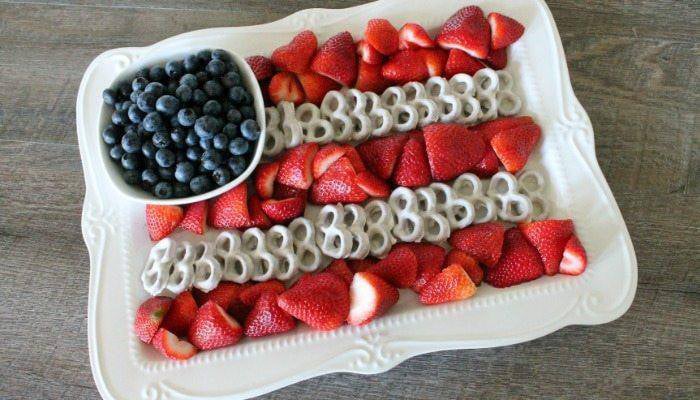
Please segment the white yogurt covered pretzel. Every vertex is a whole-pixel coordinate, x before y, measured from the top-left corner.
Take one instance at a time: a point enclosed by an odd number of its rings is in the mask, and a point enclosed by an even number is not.
[[[424,240],[435,243],[443,241],[449,237],[451,230],[450,224],[446,217],[438,212],[437,207],[437,197],[435,191],[428,187],[423,187],[415,190],[418,202],[418,209],[421,216],[423,217],[425,229]]]
[[[519,193],[519,185],[516,177],[508,172],[500,171],[492,176],[487,191],[487,195],[494,200],[498,209],[498,215],[500,219],[511,222],[521,222],[529,218],[532,212],[532,203],[528,197]]]
[[[388,109],[391,113],[393,121],[393,129],[400,132],[406,132],[415,129],[418,125],[420,118],[417,109],[408,103],[405,91],[400,87],[394,86],[386,89],[380,96],[382,107]]]
[[[482,68],[476,72],[473,76],[477,96],[480,95],[488,95],[492,94],[495,95],[499,88],[499,77],[496,71],[490,68]]]
[[[402,88],[402,89],[406,95],[406,102],[417,110],[419,119],[418,126],[423,127],[439,121],[440,115],[440,111],[437,102],[428,97],[427,92],[423,84],[419,82],[407,82]]]
[[[214,244],[215,252],[223,269],[222,280],[231,281],[238,283],[243,283],[249,281],[254,268],[253,260],[242,248],[242,244],[240,234],[234,231],[223,231],[216,238]]]
[[[411,189],[404,187],[399,187],[394,189],[389,198],[389,204],[395,216],[396,223],[392,230],[393,235],[400,241],[405,242],[419,242],[423,238],[425,231],[425,224],[423,218],[419,213],[417,196]]]
[[[299,272],[300,266],[300,262],[294,249],[294,245],[292,235],[290,231],[287,227],[280,225],[275,225],[268,230],[265,234],[265,243],[267,248],[272,254],[278,258],[278,265],[274,272],[275,279],[283,280],[287,280]]]
[[[345,223],[344,218],[344,207],[339,203],[338,205],[327,205],[322,208],[318,215],[316,222],[316,242],[323,254],[336,259],[347,258],[352,250],[352,234]]]
[[[194,279],[193,286],[204,292],[208,292],[217,287],[222,277],[223,272],[221,265],[215,256],[214,246],[206,242],[201,242],[194,245]]]
[[[315,142],[321,144],[329,143],[333,140],[334,134],[334,127],[329,121],[322,119],[320,109],[312,103],[305,103],[296,108],[295,115],[302,129],[303,139],[304,142]]]
[[[365,98],[365,112],[369,117],[372,122],[373,129],[370,136],[377,137],[382,137],[388,135],[391,131],[393,127],[393,119],[390,111],[381,107],[381,100],[378,94],[371,92],[364,92]]]
[[[308,218],[300,217],[293,220],[289,225],[289,229],[291,233],[293,242],[294,250],[300,263],[298,268],[304,272],[312,272],[318,270],[322,262],[322,255],[321,251],[315,242],[315,229],[313,224]]]
[[[475,210],[471,202],[465,199],[456,197],[452,188],[448,184],[437,182],[431,184],[428,188],[434,192],[436,196],[436,210],[447,218],[452,229],[460,229],[470,225],[474,220]]]
[[[254,266],[251,275],[251,279],[255,281],[266,281],[270,279],[275,275],[279,265],[278,259],[267,249],[265,233],[258,228],[248,228],[242,235],[242,248],[251,258]]]
[[[394,215],[392,210],[388,203],[382,200],[376,199],[366,204],[364,208],[366,216],[365,230],[369,239],[370,254],[375,257],[379,258],[383,258],[387,255],[391,248],[396,243],[396,239],[392,234],[392,229],[395,224]]]
[[[365,232],[366,218],[365,210],[361,206],[354,204],[346,204],[344,207],[344,222],[352,236],[352,241],[351,250],[347,257],[351,259],[362,259],[366,258],[370,251],[370,243],[368,234]]]
[[[284,136],[285,147],[289,149],[290,148],[299,146],[303,141],[303,130],[300,122],[297,120],[294,103],[283,101],[277,105],[280,113],[282,122],[281,125]]]
[[[473,222],[477,224],[491,221],[497,218],[497,208],[495,202],[490,198],[486,196],[481,180],[475,175],[471,173],[465,173],[456,178],[452,186],[455,196],[468,200],[473,205],[475,214]]]
[[[341,91],[333,90],[327,93],[322,101],[320,109],[323,117],[331,122],[334,128],[334,141],[339,142],[346,142],[350,141],[354,132],[353,127],[353,122],[349,114],[350,111],[348,102]]]
[[[462,103],[459,97],[458,97],[452,92],[452,88],[445,78],[436,76],[429,78],[425,85],[427,95],[437,103],[440,114],[439,120],[444,123],[455,122],[462,114]]]
[[[175,294],[178,294],[191,288],[194,282],[194,275],[195,247],[187,241],[180,243],[177,247],[175,257],[175,262],[168,279],[167,290]]]
[[[532,219],[537,221],[546,219],[549,215],[550,207],[549,202],[546,198],[544,192],[546,184],[544,176],[540,173],[534,170],[525,170],[518,175],[519,191],[523,194],[530,198],[532,205]]]
[[[263,149],[263,154],[270,157],[275,156],[282,152],[285,148],[284,134],[281,129],[281,118],[279,110],[275,107],[265,107],[266,121],[266,137]]]
[[[176,250],[176,242],[169,238],[165,238],[152,247],[149,253],[147,261],[141,275],[142,284],[145,290],[150,294],[154,296],[159,295],[165,291],[169,279],[170,269],[174,266]]]

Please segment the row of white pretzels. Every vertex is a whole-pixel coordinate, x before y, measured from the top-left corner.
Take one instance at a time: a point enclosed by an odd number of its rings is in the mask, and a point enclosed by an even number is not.
[[[437,122],[453,122],[465,124],[473,124],[494,119],[499,116],[513,116],[521,110],[522,101],[513,91],[513,78],[509,73],[485,68],[476,72],[473,77],[466,74],[458,74],[447,80],[442,77],[432,77],[424,83],[410,82],[402,86],[389,87],[380,95],[374,93],[345,88],[341,91],[329,91],[319,107],[309,102],[296,107],[291,102],[281,102],[275,107],[266,108],[267,134],[263,153],[268,156],[275,156],[285,149],[293,148],[304,142],[316,142],[322,144],[333,142],[360,142],[369,138],[389,135],[392,130],[405,132]]]

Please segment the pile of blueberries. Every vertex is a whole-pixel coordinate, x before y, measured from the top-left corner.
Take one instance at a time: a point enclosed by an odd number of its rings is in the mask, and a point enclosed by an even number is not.
[[[203,193],[224,185],[244,172],[253,155],[260,132],[251,94],[245,89],[237,66],[225,50],[204,50],[183,59],[167,62],[164,67],[159,65],[139,70],[131,80],[119,82],[116,87],[103,90],[104,103],[113,108],[110,124],[102,131],[102,139],[109,148],[110,157],[121,166],[123,179],[129,184],[139,186],[159,198],[180,198]]]

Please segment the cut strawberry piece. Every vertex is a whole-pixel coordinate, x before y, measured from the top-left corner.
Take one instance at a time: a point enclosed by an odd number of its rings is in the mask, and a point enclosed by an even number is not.
[[[206,224],[208,205],[208,201],[202,201],[190,204],[186,207],[182,221],[178,225],[180,228],[194,233],[200,235],[204,233]]]
[[[374,65],[381,65],[384,56],[365,40],[360,40],[357,44],[357,53],[361,61],[367,64]]]
[[[564,249],[572,234],[574,229],[573,221],[569,220],[559,220],[552,219],[548,220],[519,224],[519,228],[527,239],[537,250],[541,258],[547,275],[554,275],[559,272],[559,267],[563,257]]]
[[[528,241],[518,228],[511,228],[505,232],[503,249],[501,257],[497,264],[493,268],[489,268],[486,272],[486,282],[495,287],[501,288],[515,285],[536,279],[544,274],[544,267],[537,251]]]
[[[345,144],[341,146],[345,149],[345,155],[350,162],[355,172],[359,173],[367,170],[361,157],[355,148],[350,144]]]
[[[424,142],[421,138],[409,138],[404,147],[393,173],[393,180],[396,185],[412,188],[426,186],[432,182],[430,168]]]
[[[134,322],[134,329],[137,336],[140,340],[146,343],[150,343],[153,337],[160,327],[171,305],[172,299],[162,296],[158,296],[149,299],[142,303],[138,308],[136,312],[136,316]]]
[[[262,204],[262,208],[265,213],[273,222],[282,224],[289,222],[293,219],[303,215],[305,209],[306,201],[303,197],[295,197],[281,200],[271,199],[265,200]]]
[[[154,336],[152,343],[155,349],[157,350],[166,357],[173,360],[186,360],[197,354],[198,351],[196,347],[184,340],[179,339],[175,334],[161,327]]]
[[[539,140],[541,133],[540,126],[534,125],[526,125],[510,129],[496,134],[491,141],[491,146],[501,162],[509,173],[515,173],[521,170],[526,164],[531,153]]]
[[[305,143],[297,147],[289,150],[280,158],[280,167],[276,179],[279,183],[299,189],[305,190],[309,188],[313,182],[312,165],[315,156],[319,148],[318,143]]]
[[[262,81],[273,76],[275,72],[273,62],[269,59],[261,55],[254,56],[248,57],[245,60],[252,70],[255,76],[258,81]]]
[[[396,135],[387,137],[372,139],[361,144],[356,148],[366,166],[380,178],[386,180],[390,178],[393,172],[396,163],[408,138],[408,135]]]
[[[156,205],[148,204],[145,209],[146,223],[149,235],[152,241],[158,241],[166,237],[172,233],[180,223],[184,216],[183,211],[179,206],[161,205]]]
[[[447,255],[445,263],[446,266],[457,264],[461,266],[469,276],[476,286],[479,286],[483,279],[484,273],[479,265],[477,260],[462,250],[456,249],[452,249]]]
[[[269,94],[271,101],[275,104],[285,101],[294,103],[297,106],[303,103],[305,99],[304,91],[296,76],[290,72],[279,72],[272,77],[268,89]]]
[[[209,225],[217,229],[239,229],[249,226],[250,222],[250,216],[247,203],[247,184],[244,182],[216,198],[211,205],[209,213]]]
[[[295,36],[289,44],[280,47],[273,51],[271,58],[274,65],[281,70],[297,73],[303,73],[307,71],[317,47],[317,40],[315,34],[309,30],[304,30]]]
[[[488,66],[495,70],[500,70],[504,69],[507,65],[508,59],[506,49],[502,49],[496,50],[491,50],[488,55],[484,61]]]
[[[391,189],[387,183],[377,177],[369,171],[364,171],[357,174],[356,182],[358,186],[371,197],[376,198],[386,198],[390,196]]]
[[[382,315],[398,301],[399,297],[399,291],[394,287],[378,276],[370,272],[361,272],[354,275],[350,288],[350,309],[347,320],[350,325],[359,326],[365,325]]]
[[[255,303],[255,305],[245,320],[245,327],[244,332],[246,336],[253,337],[261,337],[285,332],[293,329],[296,325],[294,318],[277,305],[278,295],[273,292],[268,291],[261,294]]]
[[[465,73],[472,76],[479,70],[486,67],[479,61],[468,54],[458,49],[451,49],[447,59],[444,76],[448,79],[459,73]]]
[[[243,285],[232,282],[225,282],[221,281],[217,287],[210,291],[205,293],[195,289],[193,293],[194,298],[199,305],[203,305],[209,301],[213,301],[227,311],[233,303],[239,299],[241,294],[248,287]]]
[[[481,263],[489,267],[493,267],[498,261],[500,257],[504,239],[505,228],[502,224],[493,222],[478,224],[465,228],[459,230],[453,231],[449,241],[450,245],[463,251],[474,257]]]
[[[476,58],[482,59],[487,57],[489,51],[490,41],[490,30],[489,25],[485,18],[482,10],[476,6],[469,6],[461,9],[451,16],[444,24],[436,40],[439,45],[444,48],[449,49],[457,48]]]
[[[341,259],[337,259],[332,262],[324,271],[335,274],[340,277],[349,287],[352,281],[354,273],[349,267],[345,260]]]
[[[395,248],[405,247],[413,252],[416,258],[418,264],[417,277],[411,286],[411,289],[418,293],[426,283],[441,271],[445,256],[445,250],[441,247],[437,245],[428,243],[402,243],[395,246]]]
[[[275,294],[279,294],[283,293],[286,289],[283,283],[277,280],[271,280],[269,281],[261,282],[248,287],[241,292],[239,297],[241,302],[245,305],[249,306],[253,306],[263,292],[271,292]]]
[[[321,147],[314,157],[312,167],[313,178],[316,179],[320,178],[328,169],[332,164],[340,158],[345,155],[346,151],[344,147],[335,143],[331,143]]]
[[[391,284],[398,288],[409,288],[416,280],[418,269],[418,263],[417,258],[413,251],[405,247],[395,247],[389,253],[385,259],[381,260],[367,270],[375,274],[384,279]]]
[[[566,244],[561,262],[559,267],[559,271],[561,274],[574,275],[579,275],[584,272],[587,266],[587,257],[586,252],[576,235],[572,235]]]
[[[343,156],[334,163],[331,166],[319,179],[315,181],[311,188],[311,201],[316,204],[347,203],[359,203],[367,199],[367,194],[357,185],[357,175],[351,163],[347,157]]]
[[[320,272],[322,273],[305,275],[291,288],[279,296],[278,305],[289,314],[302,321],[314,329],[327,331],[335,329],[342,325],[348,315],[350,304],[349,290],[347,284],[339,277],[329,272]]]
[[[399,49],[403,50],[425,48],[432,48],[436,46],[434,41],[421,25],[414,23],[406,23],[399,31]]]
[[[459,264],[452,264],[443,270],[425,285],[422,289],[419,295],[419,301],[424,304],[431,305],[466,299],[472,297],[476,292],[476,286],[471,280],[469,276]]]
[[[306,190],[294,188],[280,183],[276,181],[274,188],[273,198],[279,199],[283,199],[293,197],[301,197],[306,198]]]
[[[331,79],[311,71],[296,75],[303,89],[305,95],[306,101],[316,105],[320,105],[323,99],[328,92],[332,90],[336,90],[340,88],[339,84]]]
[[[243,330],[237,321],[227,314],[225,310],[213,301],[208,301],[199,309],[195,318],[189,330],[188,337],[189,341],[200,350],[208,350],[232,345],[238,342],[242,336]]]
[[[349,259],[347,262],[352,271],[356,273],[359,272],[365,271],[375,264],[377,260],[369,257],[364,259],[359,260]]]
[[[424,128],[424,135],[429,163],[433,179],[440,181],[450,180],[469,170],[481,160],[485,149],[485,145],[480,135],[472,133],[465,126],[457,124],[449,124],[435,123]]]
[[[523,34],[525,29],[524,26],[515,20],[499,13],[490,13],[487,18],[491,32],[491,48],[496,50],[505,48],[519,39]]]
[[[328,39],[321,47],[316,54],[311,65],[312,70],[350,88],[355,81],[357,76],[357,60],[354,41],[351,34],[346,31],[338,34]]]
[[[169,309],[162,323],[162,328],[166,329],[171,332],[179,336],[185,336],[196,315],[198,308],[197,304],[191,292],[189,291],[185,291],[176,296],[172,301]]]
[[[360,60],[357,80],[355,84],[355,88],[361,91],[366,92],[381,93],[392,84],[382,76],[382,65],[380,64],[372,65]]]
[[[480,178],[485,179],[489,178],[498,172],[500,164],[498,157],[489,144],[486,144],[485,148],[486,147],[483,158],[469,171],[475,174]]]
[[[435,49],[424,49],[420,50],[428,72],[429,76],[439,76],[443,75],[446,64],[448,57],[448,52],[442,49],[437,48]]]
[[[492,138],[498,133],[513,128],[524,125],[535,124],[531,116],[520,116],[516,117],[505,117],[486,122],[470,127],[470,130],[480,133],[487,144],[490,144]]]
[[[252,195],[249,199],[248,204],[248,208],[250,217],[250,221],[246,228],[256,227],[260,229],[269,229],[273,225],[272,223],[264,211],[262,207],[263,200],[257,195]]]
[[[274,184],[279,168],[279,162],[272,162],[270,163],[262,163],[257,166],[256,171],[254,185],[259,196],[264,199],[270,198],[273,196]]]
[[[396,53],[382,65],[382,76],[386,79],[395,83],[402,84],[413,81],[422,81],[427,79],[430,75],[429,71],[422,53],[420,50],[403,50]]]
[[[364,32],[365,40],[380,53],[384,55],[392,55],[398,50],[399,44],[399,34],[395,27],[386,19],[370,19],[367,24]]]

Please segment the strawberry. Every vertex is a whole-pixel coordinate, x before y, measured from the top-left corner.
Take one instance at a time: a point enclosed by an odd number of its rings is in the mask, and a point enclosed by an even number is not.
[[[241,294],[248,288],[253,286],[253,284],[249,282],[245,282],[247,283],[240,284],[239,287],[240,292],[237,296],[233,298],[229,306],[226,310],[236,321],[245,321],[248,313],[249,313],[252,306],[243,303],[241,299]]]
[[[340,88],[339,84],[331,79],[311,71],[310,71],[296,75],[303,89],[305,95],[306,101],[318,105],[320,105],[323,99],[328,92],[332,90],[336,90]]]
[[[559,271],[561,274],[574,275],[580,275],[586,269],[587,263],[587,256],[584,248],[574,233],[569,239],[565,246],[562,260],[559,267]]]
[[[395,246],[396,248],[403,247],[407,248],[413,252],[416,258],[418,264],[417,277],[410,288],[416,292],[420,292],[421,288],[436,275],[441,271],[445,256],[445,250],[441,247],[437,245],[428,243],[402,243]]]
[[[353,279],[353,271],[349,267],[345,260],[341,259],[337,259],[332,261],[330,265],[324,270],[327,272],[332,273],[340,277],[349,287]]]
[[[536,279],[544,274],[544,267],[537,251],[528,241],[518,228],[511,228],[505,232],[503,249],[501,258],[493,268],[486,269],[486,281],[493,286],[501,288],[515,285]]]
[[[272,225],[272,223],[264,211],[262,207],[262,201],[257,194],[250,197],[248,203],[248,208],[250,217],[250,221],[246,226],[246,228],[255,227],[262,229],[269,229]]]
[[[351,270],[356,273],[364,271],[368,269],[378,261],[376,259],[367,257],[369,258],[358,260],[351,259],[347,260],[347,262]]]
[[[272,52],[271,59],[274,65],[279,69],[283,71],[287,71],[297,73],[303,73],[307,71],[312,58],[317,48],[317,40],[315,34],[309,30],[304,30],[295,36],[289,44],[279,47]]]
[[[331,166],[319,179],[314,182],[311,188],[311,201],[316,204],[347,203],[359,203],[367,199],[367,194],[357,185],[357,175],[350,161],[347,157],[343,156],[334,163]]]
[[[305,323],[315,330],[332,330],[341,326],[348,316],[350,301],[348,285],[339,277],[334,274],[326,272],[304,276],[291,288],[279,296],[278,305],[289,314]]]
[[[355,88],[361,91],[366,92],[381,93],[392,84],[389,81],[385,79],[382,73],[382,64],[371,65],[361,60],[359,63],[357,80],[355,83]]]
[[[523,34],[525,29],[524,26],[515,20],[499,13],[489,13],[487,19],[490,26],[491,36],[491,48],[495,50],[502,49],[517,41]]]
[[[486,67],[481,62],[459,49],[450,49],[445,68],[444,77],[448,79],[459,73],[465,73],[472,76],[479,70]]]
[[[253,306],[263,292],[271,292],[277,294],[283,293],[286,289],[283,283],[277,280],[268,280],[270,281],[261,282],[248,287],[243,290],[240,294],[239,298],[242,304],[249,306]]]
[[[377,177],[369,171],[364,171],[357,174],[357,177],[356,181],[358,186],[366,193],[371,197],[376,198],[386,198],[390,196],[391,189],[387,183]]]
[[[186,207],[183,218],[178,226],[182,229],[192,232],[199,235],[203,234],[205,230],[208,206],[207,200],[194,203],[190,204]]]
[[[350,162],[354,170],[358,173],[368,170],[367,169],[361,157],[355,148],[350,144],[345,144],[341,146],[345,149],[345,155]]]
[[[354,41],[350,32],[344,31],[328,39],[321,47],[316,54],[311,64],[311,68],[314,72],[327,77],[343,85],[350,87],[355,82],[357,74],[357,60]]]
[[[296,76],[290,72],[279,72],[272,77],[268,89],[269,96],[274,105],[283,101],[292,102],[297,106],[303,103],[305,99],[304,91]]]
[[[550,219],[550,220],[539,221],[519,224],[518,227],[527,239],[537,250],[542,260],[547,275],[554,275],[559,272],[559,266],[561,262],[565,247],[574,230],[573,222],[569,219],[561,220]]]
[[[285,332],[293,329],[296,325],[294,318],[278,306],[278,296],[276,293],[267,291],[260,294],[253,308],[246,318],[244,332],[246,336],[253,337],[261,337]]]
[[[222,347],[232,345],[238,342],[242,336],[243,330],[237,321],[227,314],[223,308],[213,301],[208,301],[199,309],[193,322],[189,329],[188,338],[190,342],[200,350],[208,350]]]
[[[183,219],[183,211],[179,206],[161,205],[156,205],[148,204],[145,209],[146,219],[146,224],[151,241],[158,241],[168,236],[173,232]]]
[[[408,135],[395,135],[382,138],[371,139],[359,145],[357,150],[365,164],[373,172],[380,178],[386,180],[390,178],[394,169],[396,163],[408,138]]]
[[[451,49],[456,48],[461,50],[476,58],[482,59],[487,57],[489,51],[490,41],[490,30],[489,25],[485,18],[482,10],[476,6],[469,6],[461,9],[451,16],[443,25],[441,31],[435,40],[442,48]]]
[[[491,50],[488,55],[484,61],[488,66],[495,70],[500,70],[504,69],[507,65],[508,60],[507,55],[506,48],[502,49],[496,50]]]
[[[280,167],[276,178],[277,182],[298,189],[307,190],[313,181],[312,168],[312,164],[315,156],[319,148],[319,144],[310,142],[311,143],[305,143],[295,148],[289,150],[280,158]]]
[[[332,164],[340,158],[345,155],[346,151],[343,146],[335,143],[331,143],[321,147],[314,157],[312,164],[312,170],[313,178],[316,179],[320,178],[328,169]]]
[[[157,350],[166,357],[173,360],[186,360],[198,353],[197,348],[185,340],[179,339],[175,334],[164,328],[160,328],[154,336],[152,343],[155,349]]]
[[[402,84],[413,81],[422,81],[426,79],[430,76],[423,54],[420,50],[403,50],[396,53],[382,65],[382,76],[386,79],[395,83]]]
[[[359,326],[365,325],[382,315],[398,301],[399,297],[399,293],[398,289],[394,287],[378,276],[368,271],[355,274],[350,285],[350,308],[347,320],[350,325]]]
[[[425,127],[423,131],[426,145],[426,149],[431,172],[433,179],[440,181],[450,180],[467,171],[479,162],[484,155],[485,145],[481,136],[471,132],[465,126],[457,124],[447,124],[437,123]]]
[[[456,249],[452,249],[447,255],[445,262],[446,266],[457,264],[461,266],[469,276],[476,286],[479,286],[483,279],[484,272],[479,265],[477,260],[462,250]]]
[[[150,343],[153,337],[161,325],[170,307],[172,301],[169,297],[157,296],[149,299],[144,302],[138,307],[134,323],[134,329],[137,336],[140,340],[146,343]]]
[[[399,49],[402,50],[425,48],[431,48],[435,47],[435,43],[433,40],[421,25],[414,23],[406,23],[399,31]]]
[[[210,291],[205,293],[197,289],[193,290],[193,297],[200,306],[210,301],[214,302],[220,306],[225,310],[228,310],[231,305],[239,299],[241,294],[247,287],[243,285],[232,282],[221,281],[217,287]]]
[[[361,40],[357,42],[357,47],[356,51],[358,56],[360,57],[360,61],[372,65],[381,65],[384,56],[365,40]]]
[[[384,55],[392,55],[398,50],[399,44],[399,33],[389,21],[385,19],[370,19],[367,24],[364,32],[365,40],[380,53]]]
[[[480,179],[485,179],[489,178],[498,172],[500,164],[499,160],[497,156],[492,147],[488,144],[486,144],[484,154],[482,158],[470,171],[477,175]]]
[[[429,76],[439,76],[443,75],[446,64],[448,57],[448,52],[442,49],[437,48],[433,49],[424,49],[420,50],[422,56],[428,72]]]
[[[403,186],[413,188],[427,185],[431,183],[431,179],[430,166],[428,160],[424,140],[417,138],[409,138],[405,144],[395,168],[394,169],[392,178],[394,183],[399,186]]]
[[[258,81],[262,81],[273,76],[275,72],[273,62],[269,59],[261,55],[257,55],[255,56],[247,57],[245,60],[248,64],[252,70],[255,76]]]
[[[528,116],[520,116],[516,117],[503,117],[476,125],[469,128],[473,131],[480,133],[487,144],[490,144],[492,138],[499,132],[523,125],[534,124],[532,117]]]
[[[398,288],[406,288],[411,286],[416,280],[418,269],[418,261],[416,256],[413,251],[408,248],[399,246],[391,250],[385,259],[381,260],[367,270],[377,275]]]
[[[275,179],[279,170],[279,162],[274,162],[266,163],[262,163],[257,166],[254,181],[255,188],[259,196],[264,199],[271,198],[273,194],[274,185]]]
[[[521,170],[526,164],[530,155],[537,143],[541,135],[541,131],[539,126],[533,124],[521,126],[500,132],[493,137],[491,141],[491,146],[501,162],[509,173],[515,173]]]
[[[185,291],[176,296],[172,301],[169,309],[162,323],[162,328],[166,329],[171,332],[179,336],[185,336],[197,312],[198,307],[191,291]]]
[[[250,216],[247,203],[247,184],[244,182],[221,195],[212,202],[209,212],[209,225],[217,229],[238,229],[246,227],[250,224]]]
[[[423,287],[419,295],[419,301],[424,304],[431,305],[466,299],[472,297],[476,292],[476,286],[462,267],[458,264],[452,264],[443,270],[438,274]]]
[[[279,199],[283,199],[293,197],[301,197],[306,198],[306,190],[294,188],[286,185],[275,182],[273,194],[273,198]]]
[[[275,223],[286,223],[299,216],[303,215],[305,209],[306,203],[305,199],[302,197],[294,197],[281,200],[271,199],[265,200],[262,204],[262,208],[266,215]]]
[[[488,222],[453,231],[449,241],[450,245],[465,252],[475,258],[481,263],[489,267],[493,267],[498,261],[501,256],[505,229],[502,224],[494,222]]]

